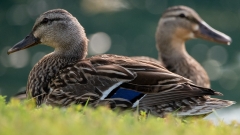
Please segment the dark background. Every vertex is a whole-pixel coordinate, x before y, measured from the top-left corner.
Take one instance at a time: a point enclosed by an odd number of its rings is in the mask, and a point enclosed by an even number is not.
[[[4,95],[11,96],[18,91],[25,88],[29,72],[33,66],[43,55],[52,51],[53,49],[46,46],[36,46],[32,48],[18,52],[8,56],[7,51],[9,48],[22,39],[30,32],[36,18],[42,13],[50,9],[58,8],[62,8],[67,10],[75,16],[84,27],[88,36],[91,41],[90,45],[93,49],[89,51],[89,55],[93,55],[101,53],[108,53],[131,56],[142,55],[157,58],[157,52],[155,46],[155,31],[157,24],[162,12],[171,6],[178,5],[185,5],[195,9],[204,20],[212,27],[230,36],[233,41],[230,46],[222,45],[197,39],[186,42],[186,46],[189,53],[191,55],[202,64],[207,71],[211,79],[211,85],[213,89],[224,93],[223,99],[227,99],[231,100],[240,101],[240,82],[239,78],[240,70],[240,41],[239,37],[240,31],[240,0],[205,0],[201,1],[197,0],[165,0],[73,0],[69,1],[65,0],[1,0],[0,3],[0,94]],[[94,51],[94,46],[97,51],[101,52]]]

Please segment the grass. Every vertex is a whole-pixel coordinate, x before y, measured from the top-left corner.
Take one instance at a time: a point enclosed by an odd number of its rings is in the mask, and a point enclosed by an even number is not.
[[[0,135],[17,135],[21,134],[30,135],[47,135],[49,134],[64,135],[78,134],[85,135],[152,135],[158,134],[165,135],[236,135],[240,135],[240,124],[233,122],[229,125],[222,123],[218,125],[213,125],[210,121],[199,119],[192,120],[188,120],[187,123],[183,123],[181,120],[170,116],[163,119],[154,117],[150,117],[146,119],[144,113],[140,116],[135,113],[129,112],[121,113],[117,113],[103,107],[96,109],[86,107],[78,106],[74,106],[67,108],[53,108],[49,106],[44,106],[40,108],[36,108],[32,102],[30,101],[23,102],[23,103],[16,100],[12,100],[8,103],[6,103],[4,98],[0,96]]]

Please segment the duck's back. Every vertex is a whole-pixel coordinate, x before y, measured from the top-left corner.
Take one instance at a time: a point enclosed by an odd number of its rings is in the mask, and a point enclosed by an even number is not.
[[[191,80],[195,84],[199,86],[205,87],[206,88],[210,88],[210,81],[208,76],[205,70],[195,59],[188,55],[188,56],[184,58],[172,59],[164,59],[163,57],[164,64],[167,69],[172,72],[178,74],[187,78]]]
[[[194,59],[190,56],[186,58],[173,59],[169,60],[170,59],[161,60],[161,58],[158,60],[150,57],[144,56],[136,56],[131,58],[142,61],[147,61],[155,63],[163,66],[170,71],[177,74],[189,79],[195,84],[203,87],[210,88],[210,83],[209,78],[206,72],[202,66]]]

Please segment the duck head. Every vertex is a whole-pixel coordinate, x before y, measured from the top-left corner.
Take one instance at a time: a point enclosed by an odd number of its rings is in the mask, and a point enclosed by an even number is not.
[[[230,45],[231,41],[231,38],[223,33],[218,31],[214,29],[210,26],[192,9],[188,7],[184,6],[175,6],[167,9],[163,14],[159,22],[156,34],[156,39],[160,41],[160,40],[163,41],[164,39],[169,40],[169,38],[171,38],[170,40],[175,40],[178,42],[183,42],[183,43],[187,40],[195,38],[199,38],[219,43]]]
[[[7,53],[10,54],[33,46],[41,43],[42,44],[55,48],[54,54],[55,53],[61,53],[63,54],[74,53],[74,51],[84,53],[87,51],[87,38],[84,29],[80,24],[77,19],[70,14],[70,13],[65,10],[61,9],[53,9],[55,10],[50,10],[44,13],[37,18],[32,30],[29,35],[28,35],[22,40],[9,49]],[[85,53],[84,56],[86,55]]]

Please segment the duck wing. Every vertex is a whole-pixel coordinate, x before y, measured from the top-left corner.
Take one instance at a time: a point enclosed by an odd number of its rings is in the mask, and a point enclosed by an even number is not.
[[[147,61],[158,64],[159,65],[165,66],[164,65],[164,63],[160,60],[155,59],[150,57],[144,56],[135,56],[131,57],[132,59],[140,61]]]
[[[166,69],[160,65],[151,62],[145,61],[140,61],[134,60],[128,57],[121,56],[115,55],[105,55],[96,56],[86,59],[80,61],[74,65],[61,70],[51,82],[50,84],[50,93],[47,98],[47,103],[50,104],[64,106],[68,105],[72,103],[79,103],[83,104],[87,102],[97,104],[98,102],[109,101],[116,106],[120,104],[129,104],[125,107],[134,107],[138,105],[138,101],[142,99],[146,94],[159,95],[159,93],[166,93],[170,91],[173,95],[175,91],[178,92],[179,97],[206,95],[216,95],[216,92],[210,89],[203,89],[192,87],[189,85],[188,89],[181,89],[187,84],[191,84],[191,81],[185,78],[171,72]]]

